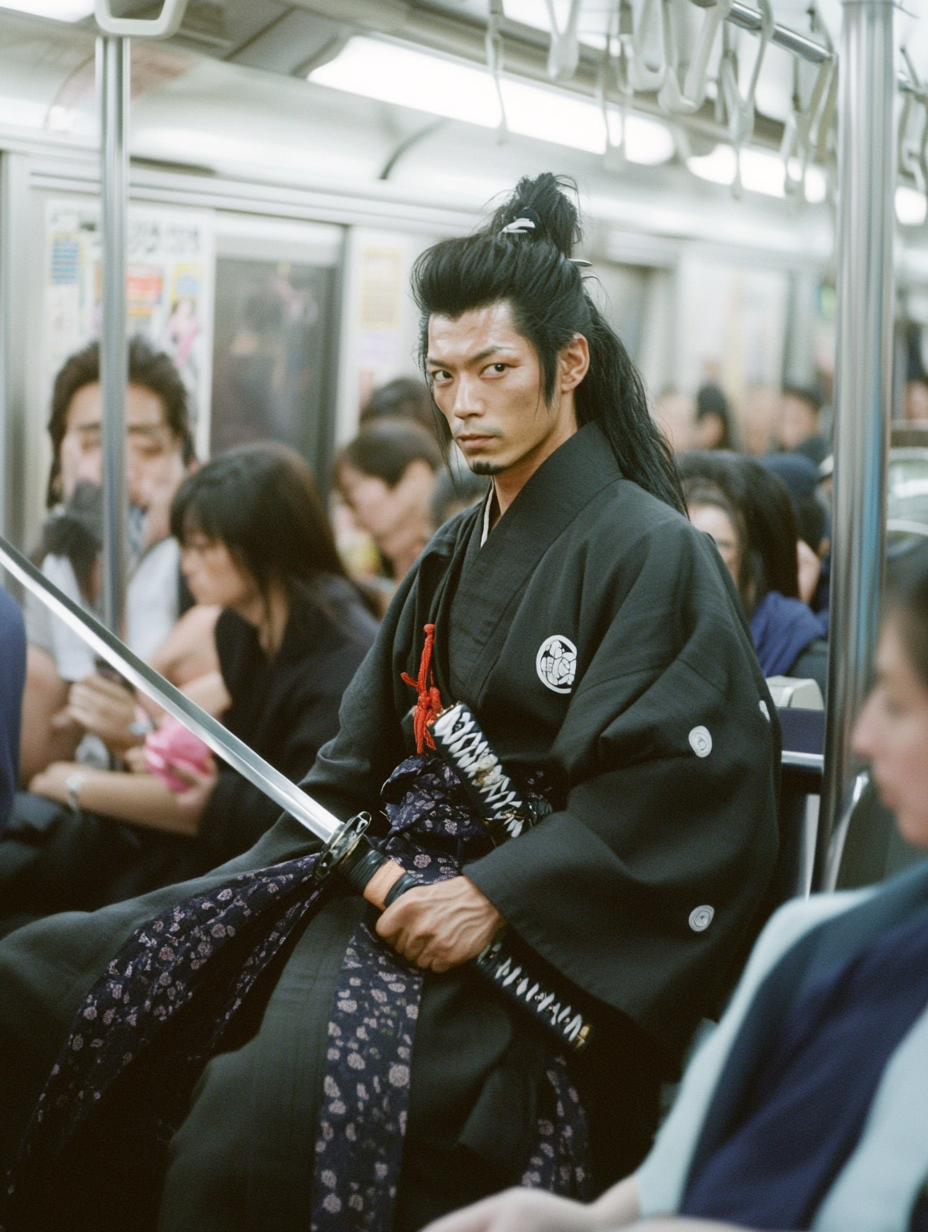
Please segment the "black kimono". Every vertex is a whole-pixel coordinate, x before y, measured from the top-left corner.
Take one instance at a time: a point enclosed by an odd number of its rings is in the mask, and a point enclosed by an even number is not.
[[[763,920],[777,848],[775,793],[779,743],[771,705],[733,587],[713,545],[681,516],[621,477],[602,431],[592,424],[571,437],[530,479],[482,547],[483,511],[467,511],[442,528],[403,583],[372,650],[343,698],[340,735],[321,751],[305,787],[340,817],[378,808],[381,783],[414,748],[408,711],[415,697],[400,674],[416,675],[426,622],[436,624],[435,672],[443,702],[469,703],[509,769],[544,769],[552,786],[554,812],[532,831],[466,866],[466,872],[540,958],[569,981],[596,1020],[597,1037],[573,1070],[591,1121],[595,1187],[603,1188],[642,1159],[656,1123],[660,1081],[671,1075],[700,1017],[715,1011]],[[312,1141],[325,1074],[328,1014],[346,945],[366,906],[346,893],[330,901],[286,949],[202,1073],[186,1120],[169,1145],[154,1205],[161,1229],[308,1229],[313,1174]],[[550,1043],[469,971],[425,977],[412,1058],[412,1081],[395,1227],[405,1232],[446,1210],[520,1180]],[[79,919],[45,921],[0,943],[0,1052],[10,1150],[82,995],[124,937],[149,916],[236,871],[278,862],[309,848],[304,831],[286,818],[251,851],[209,877]],[[111,1194],[121,1167],[118,1109],[81,1165],[82,1177],[105,1166]]]

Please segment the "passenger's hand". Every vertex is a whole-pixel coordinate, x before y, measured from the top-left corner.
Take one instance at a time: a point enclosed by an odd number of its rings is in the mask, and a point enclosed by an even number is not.
[[[136,704],[133,694],[122,685],[99,674],[94,674],[72,685],[68,697],[67,712],[71,719],[99,737],[112,753],[122,756],[127,749],[141,743],[141,737],[130,730],[136,715]]]
[[[440,1219],[428,1225],[422,1232],[596,1232],[604,1226],[598,1218],[596,1209],[538,1190],[518,1188],[509,1190]]]
[[[29,783],[28,790],[34,794],[64,803],[68,803],[68,794],[67,781],[72,774],[86,768],[75,762],[53,762],[33,777]]]
[[[440,973],[462,964],[479,955],[506,923],[504,919],[489,900],[463,875],[448,880],[407,891],[386,910],[377,922],[376,932],[404,957],[421,968]]]
[[[135,477],[132,494],[134,502],[146,509],[147,515],[145,530],[145,548],[150,547],[168,537],[170,533],[170,509],[175,494],[189,472],[178,449],[164,455],[155,465],[150,464],[144,472]]]
[[[150,773],[147,765],[144,745],[139,745],[127,750],[125,754],[124,759],[127,770],[133,773]]]
[[[218,781],[219,774],[215,761],[211,755],[203,768],[188,762],[178,760],[168,763],[172,772],[190,785],[185,790],[173,793],[179,810],[186,820],[195,824],[199,822],[208,801]]]

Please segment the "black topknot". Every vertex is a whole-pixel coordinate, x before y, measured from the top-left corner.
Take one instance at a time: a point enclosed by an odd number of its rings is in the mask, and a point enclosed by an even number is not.
[[[531,238],[548,240],[566,257],[571,257],[574,246],[581,241],[580,211],[567,194],[578,195],[577,184],[569,177],[546,172],[532,178],[527,176],[522,178],[507,201],[496,210],[488,224],[481,231],[493,236],[518,218],[523,210],[531,210],[542,222],[541,234]]]

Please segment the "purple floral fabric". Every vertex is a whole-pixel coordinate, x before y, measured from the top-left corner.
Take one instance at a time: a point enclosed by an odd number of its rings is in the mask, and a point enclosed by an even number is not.
[[[317,857],[312,855],[236,877],[210,891],[172,907],[134,932],[84,999],[27,1128],[7,1191],[14,1202],[27,1202],[30,1185],[40,1183],[58,1154],[128,1066],[137,1064],[170,1023],[172,1064],[160,1075],[145,1134],[166,1143],[185,1117],[193,1084],[256,980],[302,919],[321,908],[326,892],[312,877]],[[360,1232],[391,1227],[406,1122],[412,1054],[423,977],[361,924],[346,949],[328,1029],[327,1067],[318,1127],[312,1225],[315,1232]],[[377,844],[425,884],[457,876],[463,863],[490,849],[486,831],[453,771],[436,755],[417,755],[400,764],[383,789],[389,834]],[[583,1198],[588,1190],[585,1118],[564,1061],[553,1050],[540,1105],[538,1139],[522,1183]],[[524,788],[540,794],[545,785],[537,775]]]

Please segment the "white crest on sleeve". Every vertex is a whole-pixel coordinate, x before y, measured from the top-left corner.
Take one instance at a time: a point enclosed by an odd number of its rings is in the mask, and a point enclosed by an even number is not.
[[[693,931],[698,933],[706,930],[712,922],[715,912],[714,908],[710,905],[701,905],[693,910],[690,914],[688,922],[690,927]]]
[[[557,693],[564,694],[571,692],[576,674],[577,648],[569,639],[562,635],[551,635],[541,645],[537,653],[535,666],[538,677],[546,687]]]
[[[707,757],[712,750],[713,744],[711,735],[706,727],[701,725],[693,728],[690,732],[688,738],[689,743],[696,755],[701,758]]]

